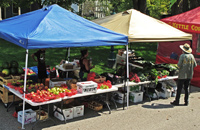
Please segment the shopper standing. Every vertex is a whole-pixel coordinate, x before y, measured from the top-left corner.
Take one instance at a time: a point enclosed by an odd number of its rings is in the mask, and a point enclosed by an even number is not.
[[[45,50],[47,49],[41,49],[39,50],[35,53],[31,55],[34,61],[38,62],[38,66],[37,64],[38,70],[38,82],[41,83],[45,84],[45,79],[47,78],[47,74],[45,60]],[[36,56],[37,59],[35,59]]]
[[[95,67],[95,66],[91,64],[91,58],[89,61],[87,58],[89,54],[87,49],[83,50],[81,50],[81,57],[79,61],[80,65],[80,69],[79,76],[82,82],[83,80],[84,82],[84,74],[86,74],[90,73],[90,70]]]
[[[196,68],[197,64],[195,60],[193,55],[191,54],[192,50],[193,49],[191,49],[189,44],[185,43],[184,45],[180,45],[181,50],[182,48],[183,53],[180,57],[177,66],[178,64],[179,69],[178,82],[177,88],[178,87],[176,96],[175,101],[171,102],[172,105],[179,105],[179,101],[182,89],[184,86],[185,94],[184,101],[185,101],[184,105],[188,105],[189,101],[188,100],[189,93],[188,95],[188,87],[193,76],[193,71],[195,66]]]

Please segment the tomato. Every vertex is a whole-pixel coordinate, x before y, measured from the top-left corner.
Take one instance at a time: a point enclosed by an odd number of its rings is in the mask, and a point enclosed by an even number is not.
[[[70,92],[66,92],[67,97],[68,96],[72,96],[73,94],[71,91]]]
[[[23,90],[19,89],[18,91],[22,94],[23,94]]]
[[[77,90],[75,89],[70,89],[73,95],[76,95],[77,94]]]
[[[59,95],[62,99],[65,95],[65,93],[59,93]]]

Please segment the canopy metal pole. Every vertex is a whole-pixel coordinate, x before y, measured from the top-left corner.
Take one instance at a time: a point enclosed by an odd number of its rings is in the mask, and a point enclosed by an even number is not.
[[[26,53],[25,66],[25,70],[24,83],[24,87],[23,100],[23,110],[22,123],[22,129],[26,129],[24,127],[24,117],[25,103],[25,97],[26,87],[27,73],[28,59],[28,49],[26,49]]]
[[[68,63],[70,59],[70,48],[68,48]]]
[[[126,58],[127,72],[127,82],[126,80],[127,84],[126,82],[127,88],[127,108],[128,110],[129,102],[129,62],[128,58],[129,60],[128,55],[128,45],[126,45],[126,56],[127,60]]]

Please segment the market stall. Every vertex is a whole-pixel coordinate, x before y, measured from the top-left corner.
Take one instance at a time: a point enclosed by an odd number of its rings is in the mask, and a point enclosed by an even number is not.
[[[101,46],[122,45],[128,45],[128,40],[127,36],[114,32],[96,24],[81,17],[62,8],[57,5],[51,5],[53,6],[46,7],[42,9],[31,12],[7,19],[0,21],[0,38],[4,39],[13,43],[26,49],[25,70],[27,73],[28,59],[28,50],[31,49],[54,48],[75,47]],[[24,122],[25,98],[23,98],[23,112],[22,129],[24,129]],[[27,75],[25,72],[24,80],[25,81],[27,80]],[[24,87],[24,92],[26,92],[26,87]],[[23,97],[25,97],[25,93],[23,93]],[[26,81],[23,85],[26,86]]]
[[[200,87],[199,79],[200,79],[199,71],[200,69],[199,62],[200,64],[200,28],[199,30],[200,22],[200,16],[199,11],[200,13],[200,7],[198,7],[194,9],[177,15],[162,19],[160,20],[178,29],[187,33],[190,33],[192,36],[192,41],[167,42],[161,43],[158,44],[158,48],[156,58],[156,62],[159,63],[177,63],[179,57],[182,53],[181,49],[179,49],[179,45],[182,45],[186,43],[186,42],[191,45],[192,50],[192,54],[193,54],[198,65],[198,66],[194,68],[194,75],[192,81],[191,79],[191,83],[192,85]]]
[[[193,35],[189,34],[188,34],[168,25],[168,24],[144,14],[136,10],[132,9],[126,11],[102,18],[94,20],[92,21],[102,26],[114,31],[128,36],[129,39],[129,43],[134,42],[157,42],[176,41],[182,41],[191,40]],[[130,96],[127,93],[127,98]],[[127,102],[127,107],[128,105],[128,100]],[[127,67],[128,69],[128,65],[127,63]],[[126,92],[129,93],[129,89],[128,92]]]

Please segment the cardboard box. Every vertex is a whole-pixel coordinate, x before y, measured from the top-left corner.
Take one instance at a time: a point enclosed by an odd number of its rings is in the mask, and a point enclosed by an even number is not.
[[[122,92],[116,91],[117,92],[113,92],[113,96],[114,100],[118,103],[123,104],[124,100],[123,102],[124,98],[123,100],[124,96],[124,94]],[[125,92],[125,102],[127,102],[127,94]]]
[[[77,117],[85,115],[84,114],[84,105],[79,105],[81,106],[77,106],[73,107],[73,117]]]
[[[171,91],[169,90],[167,90],[163,92],[159,92],[159,96],[163,98],[167,98],[171,97]]]
[[[161,96],[158,95],[160,95],[158,91],[156,89],[155,92],[156,93],[148,92],[148,95],[151,96],[149,97],[153,99],[157,99]]]
[[[129,100],[134,103],[142,102],[143,100],[143,92],[141,91],[137,92],[130,92],[129,95]]]
[[[36,112],[31,109],[28,109],[24,111],[24,124],[28,124],[36,121]],[[23,115],[23,111],[19,111],[18,114],[18,122],[22,123]]]
[[[49,88],[53,88],[55,86],[61,86],[61,84],[66,84],[66,80],[62,79],[50,79],[49,84]]]
[[[65,117],[65,120],[73,119],[73,107],[69,108],[67,108],[63,109],[63,113]],[[61,112],[61,109],[59,108],[56,109],[58,110],[54,112],[54,116],[59,119],[59,120],[64,121],[64,117],[63,116],[60,112]],[[54,106],[54,111],[56,108],[56,106]]]
[[[77,89],[78,93],[83,93],[81,94],[86,93],[96,93],[97,91],[97,83],[96,83],[92,81],[86,81],[84,82],[77,82],[76,86],[77,84]]]

